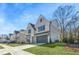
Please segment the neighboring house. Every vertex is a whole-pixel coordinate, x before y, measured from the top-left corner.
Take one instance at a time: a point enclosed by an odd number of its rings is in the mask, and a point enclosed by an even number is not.
[[[34,35],[36,30],[35,25],[30,23],[29,23],[26,29],[27,29],[27,33],[26,37],[27,35],[26,39],[27,37],[27,42],[30,43],[35,43]]]
[[[0,42],[5,42],[7,40],[8,36],[4,34],[3,34],[1,35],[0,36]]]
[[[18,36],[19,32],[20,31],[14,31],[13,36],[15,42],[17,42],[19,39],[19,34]]]
[[[9,34],[9,37],[11,41],[15,41],[15,35],[13,34]]]
[[[22,30],[16,35],[18,36],[17,41],[17,43],[28,43],[26,39],[26,30]]]

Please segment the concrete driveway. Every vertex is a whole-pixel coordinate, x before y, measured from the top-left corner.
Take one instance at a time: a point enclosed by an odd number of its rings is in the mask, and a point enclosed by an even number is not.
[[[28,44],[20,46],[14,47],[9,46],[4,44],[0,44],[0,46],[4,47],[4,49],[0,49],[0,55],[3,55],[9,53],[13,55],[35,55],[33,54],[22,50],[24,49],[34,47],[38,45],[36,45]]]

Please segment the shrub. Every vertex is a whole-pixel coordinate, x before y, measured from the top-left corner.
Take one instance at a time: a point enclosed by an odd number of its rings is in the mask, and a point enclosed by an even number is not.
[[[64,43],[67,43],[68,41],[67,37],[66,39],[65,37],[63,40]]]
[[[72,44],[74,43],[74,39],[69,39],[69,43]]]
[[[55,40],[55,43],[59,43],[60,41],[59,40]]]
[[[63,43],[67,43],[74,44],[74,39],[72,39],[64,38],[63,41]]]

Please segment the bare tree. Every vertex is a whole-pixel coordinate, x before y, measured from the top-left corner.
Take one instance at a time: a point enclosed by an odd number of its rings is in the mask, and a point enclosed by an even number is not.
[[[79,24],[78,27],[76,28],[77,34],[77,38],[79,44]]]
[[[17,35],[19,32],[20,31],[14,31],[15,35],[15,40],[17,41],[18,38]]]
[[[79,42],[79,25],[78,28],[77,32],[78,30],[78,44]]]
[[[73,14],[73,16],[71,16],[71,20],[66,24],[66,28],[69,27],[69,39],[74,42],[74,41],[77,42],[77,31],[76,30],[78,26],[77,25],[79,25],[77,23],[79,23],[78,19],[79,20],[79,11],[77,11]],[[67,41],[70,41],[67,39]],[[67,30],[67,29],[66,29]],[[69,42],[68,43],[69,43]]]
[[[60,28],[61,32],[61,41],[63,41],[63,40],[65,37],[64,38],[65,34],[65,28],[67,23],[69,19],[69,17],[70,19],[73,14],[73,12],[75,8],[72,6],[67,6],[69,5],[65,6],[60,6],[56,9],[54,13],[54,17],[55,17],[58,24]]]
[[[10,35],[14,35],[10,33],[9,36],[10,37],[12,36]]]

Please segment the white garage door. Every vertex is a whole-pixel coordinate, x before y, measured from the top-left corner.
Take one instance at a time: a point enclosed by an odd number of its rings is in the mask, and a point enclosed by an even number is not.
[[[42,35],[44,36],[38,36],[37,39],[37,43],[48,43],[48,38],[47,40],[48,36],[46,35]]]

